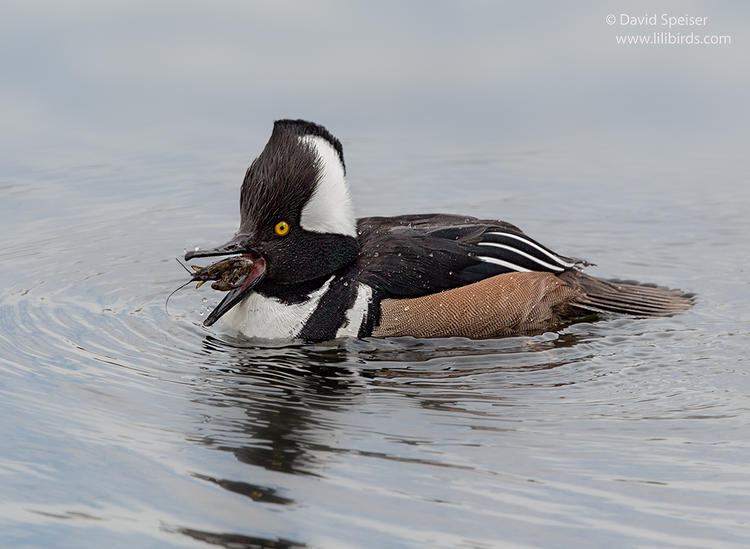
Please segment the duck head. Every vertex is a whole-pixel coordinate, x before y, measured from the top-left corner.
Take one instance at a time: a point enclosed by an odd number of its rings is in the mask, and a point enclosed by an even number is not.
[[[252,260],[252,267],[239,287],[232,289],[204,321],[208,327],[253,291],[258,291],[265,285],[298,285],[328,276],[353,262],[358,254],[357,230],[348,186],[341,142],[322,126],[302,120],[280,120],[275,122],[270,139],[261,153],[251,164],[246,173],[241,187],[239,229],[231,240],[215,248],[192,251],[185,254],[185,261],[199,257],[242,255]]]

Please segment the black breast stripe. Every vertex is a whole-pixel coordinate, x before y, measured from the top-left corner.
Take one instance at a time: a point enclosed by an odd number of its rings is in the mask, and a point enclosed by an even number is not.
[[[335,277],[330,283],[328,290],[321,297],[317,307],[310,316],[299,334],[299,338],[309,341],[321,341],[333,339],[345,320],[347,311],[353,306],[357,296],[357,285],[351,276],[344,275]]]
[[[365,315],[359,328],[358,338],[361,338],[370,336],[375,326],[379,324],[380,320],[380,303],[383,298],[382,294],[377,290],[373,288],[372,291],[372,295]]]

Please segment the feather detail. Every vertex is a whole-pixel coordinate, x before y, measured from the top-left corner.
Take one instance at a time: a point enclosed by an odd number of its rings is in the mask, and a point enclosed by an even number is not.
[[[667,316],[690,309],[694,302],[694,296],[675,289],[671,289],[637,283],[630,281],[607,280],[601,279],[576,271],[570,271],[560,275],[560,278],[572,286],[580,288],[581,294],[572,305],[581,310],[605,313],[623,314],[638,317],[660,317]]]

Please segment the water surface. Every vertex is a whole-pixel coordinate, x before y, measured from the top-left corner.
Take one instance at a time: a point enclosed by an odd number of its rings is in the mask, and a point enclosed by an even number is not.
[[[441,5],[427,23],[415,11],[390,20],[361,6],[341,11],[338,22],[289,8],[190,10],[121,6],[108,13],[84,4],[71,12],[41,14],[14,7],[3,39],[28,46],[26,65],[4,58],[10,82],[0,95],[11,130],[3,137],[0,220],[0,544],[4,547],[592,547],[747,547],[750,543],[750,363],[750,240],[746,71],[740,70],[741,46],[725,51],[625,51],[610,45],[601,7],[538,17],[523,9],[455,12]],[[200,322],[221,296],[207,287],[179,291],[165,311],[165,298],[186,276],[175,260],[188,248],[224,242],[237,227],[239,184],[248,162],[266,142],[273,118],[300,115],[321,121],[342,139],[358,216],[443,211],[509,220],[557,251],[593,261],[592,273],[679,287],[698,294],[694,309],[664,320],[613,319],[572,325],[534,336],[480,341],[396,339],[262,345]],[[741,14],[709,12],[710,17],[739,33]],[[318,25],[327,41],[307,51],[306,24]],[[291,24],[284,47],[253,56]],[[377,56],[369,49],[386,26],[392,34]],[[350,49],[338,47],[338,31],[350,38]],[[339,63],[310,65],[324,57]]]

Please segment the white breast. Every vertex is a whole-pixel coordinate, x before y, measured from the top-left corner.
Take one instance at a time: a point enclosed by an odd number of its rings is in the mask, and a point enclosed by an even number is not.
[[[267,297],[257,293],[253,293],[235,306],[222,317],[224,324],[232,329],[236,330],[248,337],[271,339],[293,339],[297,337],[305,324],[317,307],[322,296],[328,289],[332,277],[310,295],[307,301],[297,304],[285,304],[275,298]]]

